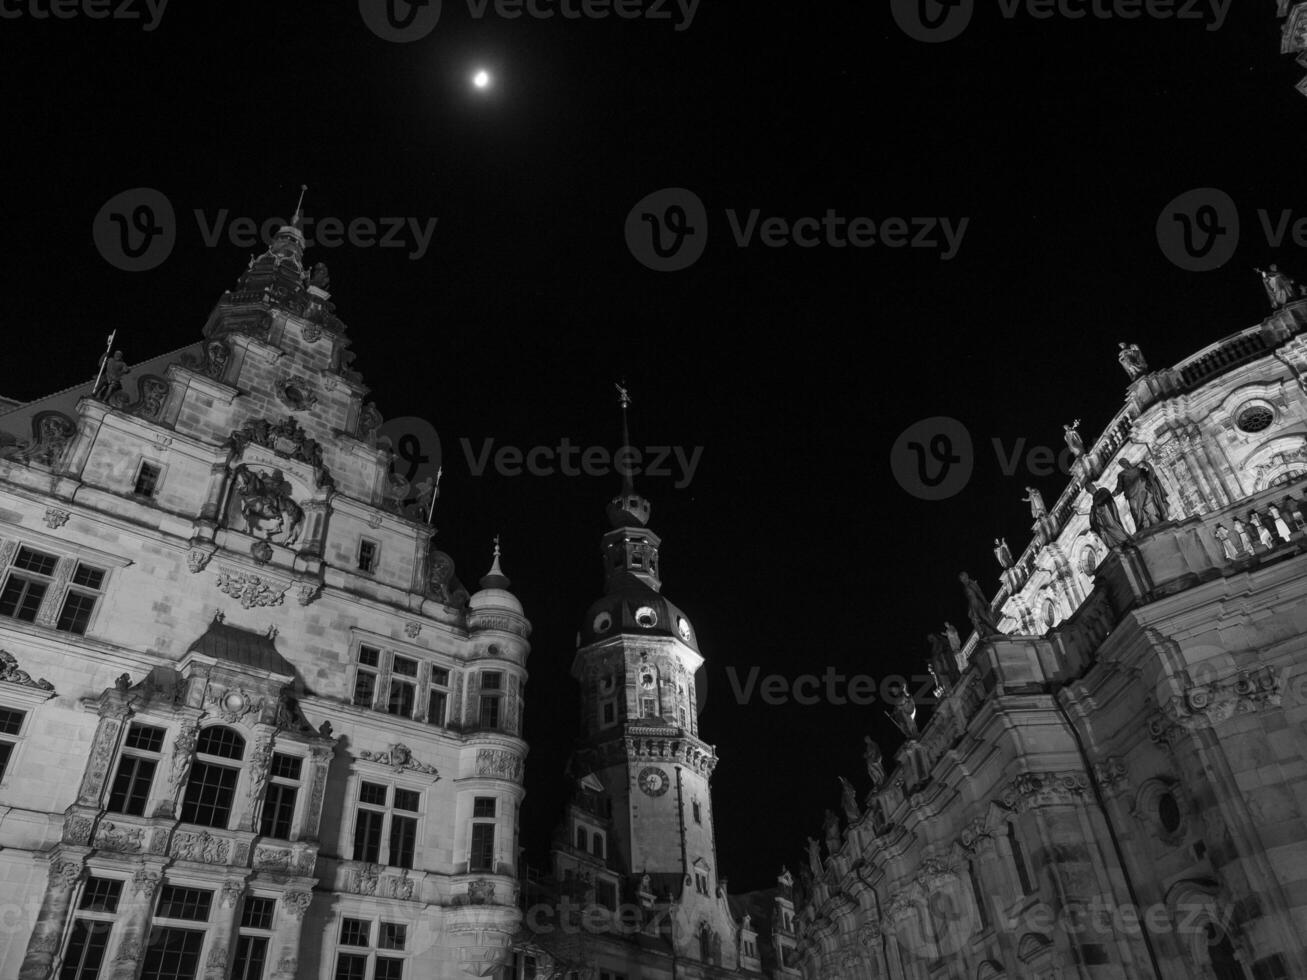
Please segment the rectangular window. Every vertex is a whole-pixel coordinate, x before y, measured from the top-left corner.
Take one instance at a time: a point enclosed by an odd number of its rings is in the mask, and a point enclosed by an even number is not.
[[[395,958],[377,956],[375,980],[402,980],[403,974],[403,961]]]
[[[353,860],[371,863],[380,863],[380,851],[384,821],[384,812],[359,808],[355,829]]]
[[[380,932],[378,948],[384,950],[404,951],[406,945],[406,935],[407,927],[403,924],[386,922],[382,921],[380,925]]]
[[[1022,847],[1014,823],[1009,822],[1007,835],[1022,894],[1027,895],[1031,893],[1032,886]]]
[[[0,615],[26,622],[34,622],[42,601],[49,587],[51,578],[58,563],[58,557],[20,546],[13,563],[13,568],[0,594]]]
[[[368,646],[361,646],[359,650],[354,689],[352,701],[354,705],[371,709],[375,705],[380,661],[380,649]]]
[[[602,724],[609,727],[615,723],[615,711],[616,707],[615,702],[610,700],[603,703],[602,708]]]
[[[129,728],[124,744],[124,749],[111,788],[107,809],[111,812],[140,816],[144,815],[152,783],[159,761],[165,733],[163,727],[134,723]]]
[[[469,870],[477,872],[492,872],[494,861],[494,847],[495,827],[494,823],[476,823],[472,825],[471,848],[469,863]]]
[[[211,911],[213,895],[211,891],[165,884],[161,887],[155,914],[155,920],[143,958],[140,980],[195,980],[198,974],[205,936],[205,930],[179,927],[163,920],[197,923],[207,922]]]
[[[340,945],[354,947],[371,948],[371,921],[349,918],[342,918]]]
[[[496,802],[495,798],[489,797],[478,797],[474,799],[473,818],[488,818],[493,819],[496,814]]]
[[[692,806],[693,818],[696,824],[702,824],[702,820],[701,805],[699,801],[693,801]]]
[[[262,980],[267,957],[269,937],[263,936],[246,935],[242,933],[238,936],[232,972],[230,980]]]
[[[228,826],[239,773],[237,769],[196,760],[193,764],[181,810],[181,821],[211,827],[224,828]]]
[[[134,484],[133,493],[138,496],[153,497],[162,471],[161,467],[155,464],[143,461],[140,465]]]
[[[91,877],[85,883],[65,950],[59,980],[96,980],[100,977],[105,951],[113,926],[114,916],[118,909],[123,883],[119,880]]]
[[[642,715],[646,717],[657,717],[657,699],[649,697],[641,699]]]
[[[334,976],[334,980],[367,980],[367,971],[368,957],[355,954],[340,953],[337,959],[337,966]]]
[[[72,579],[72,584],[64,600],[56,625],[57,630],[84,635],[99,598],[105,575],[104,570],[92,567],[79,562],[76,567]]]
[[[16,744],[16,739],[11,739],[3,736],[16,736],[20,733],[26,712],[8,708],[0,708],[0,782],[4,779],[7,772],[10,760]]]
[[[260,823],[260,831],[262,835],[285,840],[289,839],[293,822],[302,762],[302,758],[275,752],[270,763],[269,778]]]
[[[480,686],[482,691],[498,690],[502,690],[502,672],[496,671],[483,671],[481,674],[481,681]]]
[[[417,818],[397,815],[392,815],[390,827],[389,850],[389,865],[393,867],[407,868],[411,869],[413,865],[417,827]]]
[[[449,695],[449,671],[443,668],[431,667],[430,688],[427,711],[427,722],[434,726],[442,726],[446,724]]]
[[[496,696],[481,696],[479,718],[480,727],[488,729],[498,729],[500,725],[500,698]]]
[[[364,538],[360,540],[358,555],[358,570],[369,573],[375,570],[379,548],[376,542]]]
[[[416,700],[416,684],[392,676],[387,705],[387,712],[392,715],[403,717],[412,717]]]

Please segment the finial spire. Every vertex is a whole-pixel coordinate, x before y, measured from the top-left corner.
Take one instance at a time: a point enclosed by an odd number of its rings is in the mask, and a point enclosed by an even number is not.
[[[630,446],[628,419],[628,409],[632,400],[624,379],[614,385],[617,391],[622,415],[622,443],[618,454],[623,454]],[[629,466],[624,466],[622,470],[622,493],[630,493],[633,489],[632,475]]]
[[[507,590],[512,583],[503,572],[500,563],[501,554],[500,537],[497,533],[493,539],[494,544],[492,565],[487,574],[480,579],[480,586],[485,589],[494,589]]]
[[[307,185],[301,185],[300,194],[292,220],[291,225],[296,228],[301,228],[303,216],[302,211],[302,206],[305,193],[308,189]]]

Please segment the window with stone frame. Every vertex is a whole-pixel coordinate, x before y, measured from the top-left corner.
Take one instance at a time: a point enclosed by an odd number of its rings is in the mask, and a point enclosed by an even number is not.
[[[357,570],[366,573],[373,573],[378,565],[380,547],[379,543],[367,538],[360,538],[357,556]]]
[[[21,710],[0,705],[0,784],[3,782],[9,770],[13,756],[20,741],[27,713]]]
[[[468,870],[472,872],[493,872],[495,868],[495,838],[497,807],[497,800],[493,797],[476,797],[473,802],[473,806],[469,853]]]
[[[444,727],[448,720],[448,708],[450,693],[450,672],[447,668],[431,667],[426,717],[428,724],[438,727]]]
[[[400,923],[342,916],[338,939],[334,980],[403,980],[404,954],[407,950],[407,925]]]
[[[272,937],[273,919],[275,912],[275,898],[249,895],[245,897],[242,903],[230,980],[263,980],[268,959],[268,951]]]
[[[129,726],[112,784],[106,809],[110,812],[139,816],[144,816],[155,774],[159,765],[166,731],[163,727],[140,723],[133,723]]]
[[[13,560],[0,592],[0,616],[11,618],[24,622],[34,622],[53,579],[59,557],[21,545]]]
[[[212,726],[201,730],[197,740],[195,753],[183,799],[180,818],[182,822],[225,829],[229,826],[245,749],[245,739],[234,730],[223,726]]]
[[[1021,845],[1019,836],[1014,822],[1009,821],[1007,825],[1007,837],[1011,851],[1013,861],[1022,895],[1028,895],[1032,892],[1033,888],[1023,849]]]
[[[420,791],[369,780],[360,781],[355,814],[352,857],[357,861],[410,869],[414,867],[418,829],[422,800]]]
[[[503,702],[505,692],[503,687],[504,679],[503,672],[498,670],[483,670],[479,676],[479,685],[478,726],[483,729],[494,730],[502,730],[505,722]]]
[[[285,840],[290,839],[302,775],[303,759],[297,756],[274,752],[271,758],[265,796],[260,818],[260,835]]]
[[[109,970],[104,961],[105,952],[117,915],[123,887],[123,880],[91,875],[83,884],[64,948],[58,980],[98,980],[102,976],[108,976]]]
[[[161,479],[163,470],[161,465],[142,459],[138,468],[133,484],[133,495],[149,498],[154,497]]]
[[[366,644],[359,646],[352,698],[352,702],[356,707],[373,708],[376,702],[378,681],[381,663],[381,649]]]
[[[144,953],[139,980],[196,980],[199,973],[213,901],[213,891],[166,883],[160,889],[148,943]]]
[[[388,714],[409,718],[413,717],[417,699],[417,684],[419,664],[415,659],[395,653],[391,655],[391,675],[386,710]]]
[[[92,616],[101,598],[106,571],[79,561],[76,565],[56,623],[56,630],[82,635],[86,633]]]

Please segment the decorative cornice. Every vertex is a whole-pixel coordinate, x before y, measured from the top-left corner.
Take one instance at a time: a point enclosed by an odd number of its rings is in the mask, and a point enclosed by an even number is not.
[[[424,764],[414,758],[410,749],[402,743],[392,744],[385,752],[360,751],[359,758],[363,761],[388,767],[396,773],[410,771],[433,776],[436,782],[440,778],[435,767]]]

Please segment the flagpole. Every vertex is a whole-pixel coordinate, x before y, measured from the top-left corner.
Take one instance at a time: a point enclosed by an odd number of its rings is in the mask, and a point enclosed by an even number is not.
[[[92,397],[97,391],[113,346],[116,335],[116,327],[111,333],[107,339],[105,352],[101,359],[95,380],[93,384]]]

